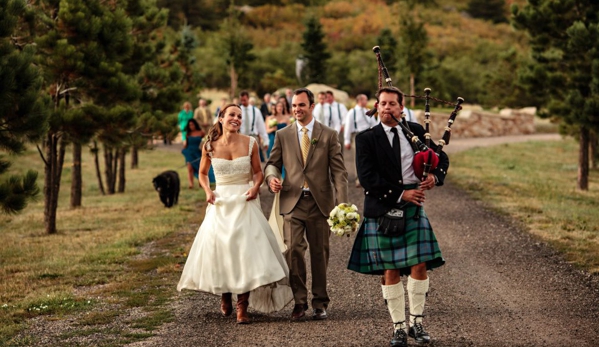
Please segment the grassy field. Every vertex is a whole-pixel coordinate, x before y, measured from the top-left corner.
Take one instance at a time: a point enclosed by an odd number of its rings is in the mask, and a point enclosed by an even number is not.
[[[599,209],[595,206],[599,200],[599,171],[591,170],[589,178],[589,191],[576,191],[578,144],[573,140],[552,142],[533,142],[501,145],[496,147],[480,148],[452,155],[449,178],[474,196],[487,202],[497,210],[518,219],[532,234],[549,243],[562,252],[567,260],[592,273],[599,273]]]
[[[66,159],[62,181],[57,222],[58,234],[44,235],[43,220],[43,198],[31,203],[23,213],[15,216],[0,215],[0,345],[31,345],[34,341],[18,341],[10,339],[24,327],[27,319],[39,315],[54,314],[59,316],[75,311],[92,311],[95,306],[109,304],[115,309],[88,316],[81,333],[108,319],[115,319],[119,312],[118,307],[141,307],[147,311],[146,322],[151,322],[153,316],[162,317],[154,325],[167,321],[168,312],[164,312],[161,306],[174,292],[173,279],[163,280],[160,276],[177,273],[185,249],[168,237],[178,231],[195,227],[202,221],[204,207],[204,195],[201,189],[188,190],[183,157],[178,151],[153,150],[140,153],[140,169],[127,170],[126,193],[107,196],[100,195],[91,157],[88,151],[83,158],[84,184],[83,208],[69,209],[70,179],[70,157]],[[164,208],[153,188],[152,178],[165,169],[177,169],[182,180],[182,187],[179,204],[170,209]],[[43,166],[37,151],[31,148],[24,157],[15,158],[12,172],[33,168],[41,174],[37,184],[43,187]],[[115,337],[123,344],[145,336],[128,336],[119,331],[114,331]],[[151,254],[143,254],[145,245],[154,240]],[[146,331],[154,329],[151,323]]]
[[[75,336],[102,334],[104,340],[94,342],[99,346],[118,346],[151,336],[156,327],[173,319],[167,304],[176,295],[175,286],[191,240],[188,231],[195,231],[201,222],[205,208],[203,191],[182,189],[178,205],[168,210],[161,204],[150,182],[155,175],[166,169],[176,169],[184,180],[183,157],[176,151],[160,149],[141,153],[139,169],[127,169],[127,193],[108,196],[100,196],[89,152],[84,156],[84,207],[73,210],[69,209],[70,177],[69,165],[65,165],[58,216],[58,234],[46,236],[43,231],[43,200],[35,201],[21,214],[14,216],[0,216],[0,345],[21,346],[39,345],[36,337],[20,333],[26,328],[28,319],[46,314],[57,320],[77,314],[75,327],[60,336],[66,340]],[[591,171],[589,192],[575,190],[577,146],[573,140],[552,142],[512,144],[475,150],[451,155],[450,179],[500,212],[514,217],[533,234],[558,248],[568,260],[593,273],[599,273],[599,214],[593,204],[599,200],[599,173]],[[15,159],[13,172],[33,168],[43,174],[43,168],[37,151],[31,149],[26,155]],[[126,314],[129,307],[141,312],[135,320]],[[109,323],[120,320],[125,322],[116,326]],[[38,184],[44,184],[41,176]]]

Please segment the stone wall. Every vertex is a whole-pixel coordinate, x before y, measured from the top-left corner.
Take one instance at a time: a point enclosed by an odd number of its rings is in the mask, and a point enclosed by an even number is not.
[[[533,134],[535,131],[534,119],[536,111],[534,107],[519,109],[504,109],[497,113],[485,111],[478,109],[464,109],[459,112],[451,128],[452,137],[467,138],[529,134]],[[431,112],[431,121],[430,126],[432,138],[435,142],[442,137],[443,133],[448,121],[450,113],[443,113]],[[424,125],[424,111],[420,110],[414,110],[414,114],[418,119],[420,124]]]

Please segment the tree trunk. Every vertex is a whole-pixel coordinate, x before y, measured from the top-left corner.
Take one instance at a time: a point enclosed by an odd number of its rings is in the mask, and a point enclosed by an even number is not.
[[[92,151],[94,156],[94,160],[96,175],[97,176],[99,189],[102,195],[106,195],[106,193],[104,187],[100,169],[99,158],[98,154],[99,150],[97,146],[97,141],[93,140],[93,146]]]
[[[583,126],[580,130],[579,145],[578,175],[577,180],[577,188],[580,190],[588,190],[589,159],[589,129]]]
[[[590,155],[591,167],[593,169],[597,169],[597,161],[599,157],[599,153],[597,151],[598,144],[599,140],[599,138],[596,131],[591,131],[590,136],[590,152],[589,157]]]
[[[113,174],[113,159],[112,148],[111,148],[105,144],[104,147],[105,172],[107,190],[107,194],[111,195],[115,193],[115,178]]]
[[[57,159],[57,147],[56,134],[48,133],[45,140],[46,159],[44,169],[45,174],[44,183],[44,224],[46,233],[51,234],[56,233],[56,211],[52,205],[54,190],[54,184],[55,178],[53,174]]]
[[[82,147],[81,143],[73,142],[72,147],[73,164],[72,171],[71,191],[70,202],[70,207],[75,208],[80,207],[82,203],[82,172],[81,165],[82,151]]]
[[[136,146],[132,146],[131,151],[131,169],[137,169],[138,167],[138,147]]]
[[[112,160],[112,172],[111,174],[113,179],[111,183],[112,183],[112,188],[111,186],[112,194],[116,193],[117,185],[117,180],[119,156],[119,151],[118,149],[114,149],[114,153],[111,154]]]
[[[125,185],[126,181],[125,176],[125,169],[126,153],[126,149],[122,147],[119,151],[119,156],[118,154],[119,160],[118,181],[118,192],[122,194],[125,190]]]
[[[234,67],[231,63],[230,70],[231,86],[231,90],[230,95],[232,101],[234,99],[236,95],[237,83],[237,75]]]
[[[52,234],[56,233],[56,221],[58,202],[58,198],[60,187],[60,182],[66,149],[66,143],[59,136],[54,133],[49,133],[46,137],[45,143],[46,147],[45,177],[44,194],[44,219],[45,233]]]
[[[413,73],[411,73],[410,76],[410,95],[415,95],[415,78]],[[413,109],[414,109],[415,105],[415,98],[410,98],[410,108]]]

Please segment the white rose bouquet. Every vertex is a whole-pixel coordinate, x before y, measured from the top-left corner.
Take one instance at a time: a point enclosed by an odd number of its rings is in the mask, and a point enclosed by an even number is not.
[[[346,235],[348,237],[358,229],[360,220],[360,216],[357,211],[358,211],[357,207],[352,204],[341,203],[332,210],[327,221],[330,227],[331,232],[338,236],[342,236]]]
[[[276,119],[271,119],[273,120],[270,120],[268,124],[270,128],[271,127],[275,127],[279,124],[278,123]]]

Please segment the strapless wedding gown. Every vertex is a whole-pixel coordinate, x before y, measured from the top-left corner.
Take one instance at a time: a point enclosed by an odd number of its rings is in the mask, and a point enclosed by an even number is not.
[[[249,155],[231,160],[219,158],[211,158],[216,178],[215,202],[207,207],[205,217],[189,252],[177,290],[188,289],[217,294],[228,293],[239,294],[250,291],[249,306],[256,310],[267,313],[280,310],[294,298],[288,280],[289,270],[280,248],[278,240],[262,212],[259,198],[247,202],[245,193],[251,188],[251,150],[255,140],[251,137]]]

